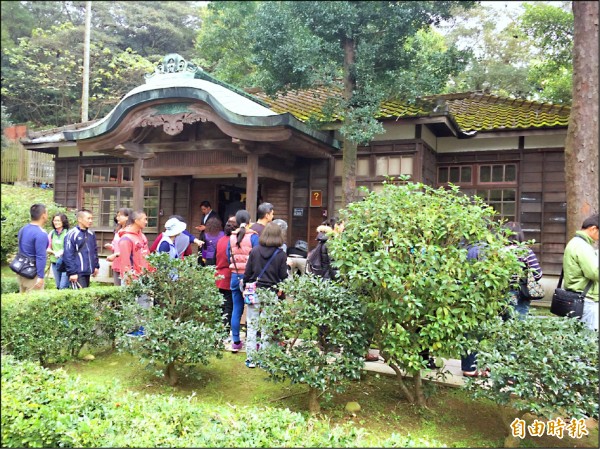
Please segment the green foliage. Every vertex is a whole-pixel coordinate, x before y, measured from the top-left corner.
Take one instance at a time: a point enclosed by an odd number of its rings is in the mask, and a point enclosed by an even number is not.
[[[4,130],[12,125],[12,123],[10,119],[10,114],[8,113],[4,104],[1,104],[0,109],[1,107],[1,130],[2,134],[1,137],[1,148],[3,152],[6,147],[7,147],[8,143],[8,142],[5,135],[4,134]]]
[[[448,86],[448,91],[455,92],[486,90],[494,94],[557,103],[569,103],[571,99],[572,71],[573,15],[568,2],[563,2],[563,6],[556,6],[541,2],[523,4],[523,13],[512,10],[502,11],[510,21],[503,28],[499,28],[497,19],[498,9],[480,5],[465,13],[455,12],[456,23],[444,25],[446,38],[449,43],[472,51],[472,56],[465,70],[453,77]]]
[[[330,252],[345,284],[367,294],[369,315],[376,321],[375,341],[387,362],[411,373],[416,373],[425,365],[420,352],[428,350],[432,356],[455,357],[470,345],[464,334],[474,331],[484,323],[495,318],[507,305],[506,294],[512,275],[522,270],[515,255],[504,249],[507,241],[494,217],[494,211],[477,197],[472,199],[461,194],[457,187],[435,189],[420,183],[397,185],[385,182],[381,193],[369,192],[363,201],[350,204],[342,216],[345,224],[344,232],[329,240]],[[482,249],[482,259],[471,262],[467,261],[467,244],[479,244]]]
[[[9,356],[2,356],[2,446],[10,447],[360,447],[364,432],[348,424],[334,427],[324,421],[306,417],[299,413],[267,407],[234,407],[198,403],[192,397],[186,398],[165,397],[132,393],[119,395],[114,386],[95,386],[69,376],[62,370],[51,371],[30,363],[21,363]]]
[[[53,191],[44,189],[13,186],[2,184],[2,191],[1,214],[2,219],[0,249],[0,261],[5,264],[9,257],[17,252],[18,246],[18,240],[17,238],[19,229],[30,222],[30,206],[36,203],[41,203],[46,205],[49,215],[49,219],[44,230],[49,231],[52,229],[51,222],[52,215],[58,213],[65,213],[67,216],[71,225],[76,224],[75,216],[74,212],[69,211],[60,205],[53,203]]]
[[[550,419],[558,416],[571,418],[592,417],[598,418],[599,377],[598,368],[598,334],[589,329],[577,319],[547,318],[531,318],[524,320],[513,320],[503,323],[499,321],[489,325],[478,351],[478,365],[490,367],[491,378],[468,379],[467,388],[475,398],[488,398],[500,405],[509,405],[516,409]]]
[[[85,343],[97,346],[111,342],[115,335],[125,331],[121,324],[132,311],[128,306],[121,306],[123,293],[121,288],[114,287],[75,289],[33,291],[26,295],[18,294],[3,294],[1,299],[2,337],[2,351],[21,359],[38,360],[44,364],[51,361],[60,362],[76,357]]]
[[[276,381],[284,381],[289,379],[292,383],[302,383],[322,392],[342,392],[346,381],[359,379],[364,363],[364,356],[369,345],[364,313],[365,309],[360,296],[338,284],[313,275],[291,277],[279,285],[288,299],[280,301],[273,292],[261,292],[261,303],[265,311],[259,321],[259,328],[264,335],[274,336],[276,341],[285,342],[285,345],[273,344],[258,352],[255,361],[270,374],[271,378]]]
[[[31,37],[20,39],[18,47],[6,51],[7,62],[3,67],[2,98],[13,118],[19,122],[32,122],[37,126],[59,126],[80,121],[80,101],[82,85],[82,68],[83,48],[81,40],[82,30],[68,22],[57,26],[53,26],[48,30],[34,29]],[[90,47],[90,118],[96,118],[107,113],[125,93],[141,83],[143,74],[152,71],[151,63],[128,49],[124,51],[113,50],[99,42],[93,42]]]
[[[0,281],[1,283],[1,290],[0,290],[2,294],[13,293],[19,293],[19,285],[16,276],[9,276],[3,275]]]
[[[226,332],[222,322],[222,296],[216,286],[214,267],[198,267],[195,258],[171,259],[167,253],[155,253],[147,257],[152,268],[143,272],[125,291],[131,304],[135,302],[135,298],[145,295],[153,300],[154,306],[148,309],[139,308],[139,324],[130,323],[134,329],[141,324],[145,331],[145,337],[133,338],[125,335],[118,338],[117,344],[138,357],[151,367],[166,366],[165,373],[174,384],[177,380],[174,370],[175,364],[208,364],[211,356],[222,357],[223,342]]]

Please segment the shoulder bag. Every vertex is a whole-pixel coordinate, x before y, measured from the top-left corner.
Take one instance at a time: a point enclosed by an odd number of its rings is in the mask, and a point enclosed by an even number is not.
[[[593,282],[589,281],[583,292],[579,292],[563,289],[561,287],[564,273],[562,269],[561,272],[558,283],[553,295],[550,310],[552,314],[565,317],[581,318],[583,314],[584,300],[585,296],[592,286]]]
[[[19,241],[18,252],[14,259],[10,262],[9,266],[12,271],[19,275],[28,279],[34,279],[37,275],[36,262],[35,257],[32,258],[24,254],[21,249],[21,231],[19,231],[18,240]]]
[[[258,303],[259,299],[257,293],[257,284],[274,258],[280,250],[278,247],[267,262],[258,276],[255,282],[250,282],[245,284],[244,289],[242,293],[244,299],[244,303],[250,305],[254,305]]]
[[[520,295],[522,299],[531,300],[538,300],[544,298],[545,292],[543,286],[537,281],[535,279],[534,275],[528,270],[527,276],[522,278],[519,282],[520,290]]]

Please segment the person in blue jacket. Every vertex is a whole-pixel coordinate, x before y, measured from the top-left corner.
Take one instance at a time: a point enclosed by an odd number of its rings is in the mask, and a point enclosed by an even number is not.
[[[93,217],[91,212],[87,210],[82,210],[77,213],[77,226],[71,229],[65,238],[65,243],[63,257],[67,270],[67,275],[72,286],[81,288],[85,288],[89,287],[90,281],[90,276],[96,276],[99,269],[99,262],[96,237],[93,231],[90,230],[93,223]]]

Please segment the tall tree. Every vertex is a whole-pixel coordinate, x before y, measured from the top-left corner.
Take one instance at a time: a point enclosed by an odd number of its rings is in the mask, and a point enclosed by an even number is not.
[[[418,59],[414,46],[417,32],[427,29],[441,19],[450,17],[452,7],[457,5],[472,6],[473,2],[431,1],[412,2],[382,1],[376,2],[354,1],[321,2],[300,1],[296,2],[262,2],[258,5],[252,35],[256,63],[261,69],[259,79],[267,94],[324,85],[341,87],[343,94],[334,100],[336,112],[344,118],[340,131],[343,141],[343,203],[347,204],[355,200],[357,145],[371,140],[374,135],[383,132],[382,126],[374,117],[382,101],[394,95],[412,99],[445,84],[449,75],[460,67],[464,55],[452,48],[436,54],[432,60]]]
[[[567,195],[567,235],[571,236],[581,225],[585,217],[593,213],[598,213],[598,173],[599,137],[598,124],[599,110],[598,75],[599,53],[598,32],[599,4],[595,1],[573,1],[574,25],[573,76],[573,99],[565,148],[565,175]]]

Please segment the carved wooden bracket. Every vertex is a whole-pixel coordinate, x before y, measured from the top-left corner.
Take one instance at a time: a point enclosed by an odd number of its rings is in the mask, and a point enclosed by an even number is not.
[[[206,122],[207,120],[206,115],[197,113],[187,112],[186,113],[182,113],[166,115],[156,115],[145,118],[141,121],[140,126],[144,127],[151,126],[155,127],[162,126],[165,133],[173,136],[182,132],[185,124],[190,124],[201,121]]]

